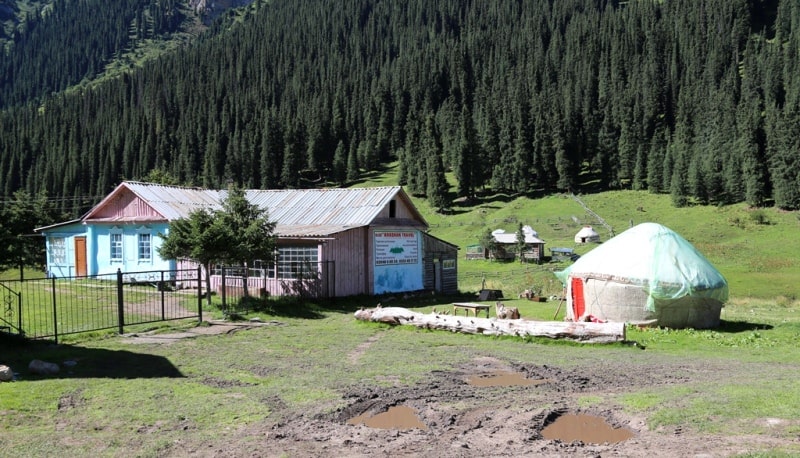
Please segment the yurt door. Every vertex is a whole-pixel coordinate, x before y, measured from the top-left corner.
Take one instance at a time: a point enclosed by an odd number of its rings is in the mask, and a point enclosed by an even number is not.
[[[581,279],[573,277],[571,284],[571,292],[572,298],[573,316],[576,321],[581,318],[584,314],[585,310],[585,306],[583,288],[583,283]]]

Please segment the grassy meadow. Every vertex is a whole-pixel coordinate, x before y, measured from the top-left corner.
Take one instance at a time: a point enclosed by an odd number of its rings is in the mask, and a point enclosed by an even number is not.
[[[459,246],[464,255],[467,245],[477,244],[485,230],[503,229],[508,232],[516,232],[520,223],[530,225],[546,243],[545,254],[549,256],[551,247],[573,248],[577,254],[584,254],[596,246],[575,244],[573,238],[582,225],[592,225],[604,241],[638,223],[653,222],[667,226],[691,242],[728,280],[732,302],[748,298],[794,302],[798,297],[800,281],[800,236],[800,213],[783,211],[772,208],[753,209],[742,203],[723,207],[710,206],[672,207],[670,195],[657,195],[644,191],[614,191],[605,193],[577,195],[578,199],[604,221],[604,226],[577,201],[566,195],[556,195],[533,199],[522,196],[489,195],[470,206],[454,205],[449,214],[438,214],[422,199],[414,200],[430,225],[432,234]],[[544,291],[544,295],[560,294],[561,286],[550,272],[563,269],[569,263],[550,263],[539,266],[512,262],[508,263],[477,260],[465,261],[463,255],[459,265],[459,286],[462,291],[478,291],[485,276],[487,288],[504,289],[505,295],[514,295],[527,288],[533,287]],[[388,185],[386,181],[376,180],[364,185]]]
[[[712,331],[628,328],[627,339],[638,342],[639,348],[618,344],[593,346],[538,339],[493,338],[356,322],[351,314],[361,306],[373,306],[375,297],[346,298],[326,303],[278,302],[250,314],[275,325],[226,335],[188,339],[170,344],[131,344],[129,338],[105,334],[80,337],[58,346],[0,340],[0,363],[10,364],[19,377],[14,383],[0,383],[0,456],[164,456],[178,444],[221,444],[252,424],[280,422],[292,413],[325,414],[346,404],[343,394],[353,386],[397,387],[414,385],[436,371],[454,370],[479,357],[493,357],[512,364],[599,368],[619,360],[642,369],[654,364],[680,371],[706,371],[705,375],[669,385],[638,387],[601,396],[589,394],[578,396],[578,404],[644,417],[650,430],[684,430],[693,434],[756,435],[784,440],[785,446],[761,448],[745,456],[790,456],[800,452],[796,439],[800,431],[800,380],[800,304],[797,300],[800,248],[798,213],[766,209],[752,210],[741,204],[724,207],[672,208],[669,197],[630,190],[578,196],[618,234],[633,224],[649,221],[665,224],[694,244],[728,279],[731,298],[722,313],[723,326]],[[436,214],[424,200],[414,199],[436,236],[460,246],[462,255],[488,229],[516,230],[519,223],[532,225],[549,247],[572,247],[581,255],[593,246],[576,246],[572,238],[582,224],[592,224],[605,240],[612,234],[570,197],[558,195],[534,199],[493,194],[469,206],[455,205],[449,215]],[[505,291],[509,305],[519,307],[523,317],[546,320],[564,317],[556,301],[541,303],[515,299],[517,293],[530,286],[548,295],[562,291],[551,272],[567,266],[556,262],[540,265],[463,260],[458,264],[461,292],[470,297],[482,286]],[[426,296],[392,302],[422,312],[447,307],[454,297]],[[59,362],[72,361],[57,377],[32,376],[25,369],[33,358]],[[392,180],[383,174],[359,185],[368,186],[390,185]],[[168,332],[197,325],[188,320],[153,330]]]

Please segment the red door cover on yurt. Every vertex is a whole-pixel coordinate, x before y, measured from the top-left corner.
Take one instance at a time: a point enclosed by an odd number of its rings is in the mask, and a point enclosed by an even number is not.
[[[582,317],[585,311],[585,307],[583,287],[583,281],[579,278],[573,277],[572,280],[572,288],[571,286],[574,319],[577,320]]]

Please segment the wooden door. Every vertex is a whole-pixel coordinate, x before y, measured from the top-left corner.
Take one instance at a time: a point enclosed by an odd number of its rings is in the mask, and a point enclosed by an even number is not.
[[[75,255],[75,274],[78,276],[83,276],[87,275],[87,268],[86,245],[86,237],[81,236],[79,237],[75,237],[74,241]]]
[[[440,259],[434,259],[434,270],[433,268],[434,276],[434,290],[437,292],[442,292],[442,286],[443,274],[442,263]]]

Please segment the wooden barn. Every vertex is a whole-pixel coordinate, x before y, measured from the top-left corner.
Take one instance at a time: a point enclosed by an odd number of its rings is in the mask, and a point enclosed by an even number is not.
[[[276,222],[277,250],[275,263],[254,264],[260,272],[248,272],[248,288],[274,295],[287,295],[299,290],[298,283],[312,277],[319,295],[330,297],[365,294],[372,295],[426,290],[447,293],[457,292],[457,267],[458,247],[428,234],[428,225],[401,186],[367,188],[284,190],[247,190],[248,201],[268,210],[269,220]],[[172,270],[186,265],[175,260],[161,259],[158,254],[162,234],[168,234],[170,221],[186,217],[197,208],[219,209],[228,191],[180,187],[137,182],[123,182],[81,219],[37,229],[47,238],[47,269],[50,276],[62,277],[111,273],[121,270],[128,278],[144,281],[155,270]],[[212,281],[222,281],[216,274]]]
[[[513,260],[517,255],[518,241],[516,232],[510,233],[500,229],[492,232],[496,247],[494,253],[489,254],[497,259]],[[524,248],[521,254],[519,253],[526,262],[532,262],[541,263],[544,258],[544,248],[545,242],[538,237],[538,233],[527,225],[521,228],[524,236]]]

